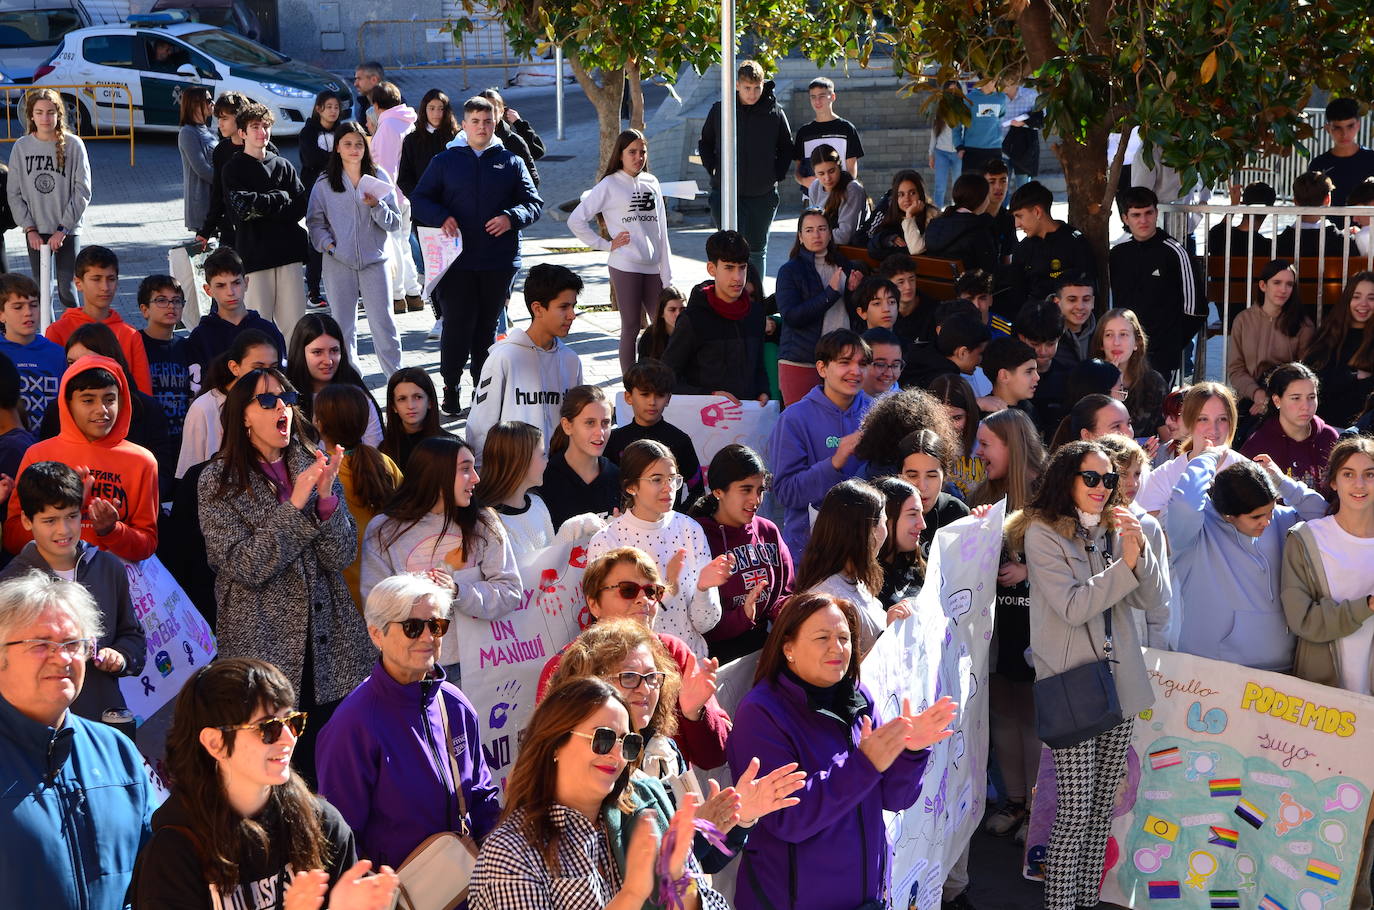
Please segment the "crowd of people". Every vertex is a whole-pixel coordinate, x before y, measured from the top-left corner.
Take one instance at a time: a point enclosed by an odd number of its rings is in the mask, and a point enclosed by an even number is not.
[[[734,905],[746,909],[884,907],[889,852],[882,812],[915,805],[930,748],[952,735],[958,707],[950,699],[883,712],[861,679],[861,660],[890,625],[912,615],[937,530],[1006,500],[988,700],[997,792],[985,829],[1024,841],[1041,753],[1034,683],[1111,656],[1123,722],[1052,751],[1058,800],[1045,868],[1047,910],[1096,905],[1114,800],[1136,716],[1153,700],[1140,647],[1175,649],[1371,695],[1374,598],[1374,272],[1357,272],[1318,322],[1302,301],[1292,259],[1265,259],[1250,307],[1237,315],[1225,382],[1182,381],[1207,298],[1188,240],[1159,230],[1156,192],[1133,184],[1118,199],[1128,239],[1112,248],[1105,288],[1083,234],[1051,216],[1052,197],[1026,160],[1038,119],[1029,90],[969,89],[972,125],[933,130],[934,199],[917,169],[900,169],[875,207],[856,178],[864,146],[825,78],[808,90],[817,119],[792,134],[756,62],[739,69],[740,231],[718,230],[705,241],[705,280],[683,293],[672,282],[664,204],[642,132],[625,130],[569,226],[589,246],[604,251],[622,322],[618,354],[631,421],[614,427],[611,402],[567,345],[584,282],[565,266],[521,261],[520,230],[540,217],[537,134],[491,90],[455,106],[436,88],[415,112],[371,63],[356,73],[364,104],[322,94],[302,140],[299,170],[271,146],[272,112],[237,95],[182,94],[186,227],[220,244],[203,262],[204,291],[215,304],[187,336],[177,332],[187,289],[163,274],[139,282],[140,330],[118,316],[119,259],[109,249],[77,242],[92,186],[84,152],[52,90],[30,91],[8,197],[33,252],[53,250],[61,316],[40,334],[39,287],[27,274],[0,274],[0,498],[6,499],[0,596],[0,781],[10,794],[0,873],[25,907],[248,907],[388,908],[413,861],[428,850],[456,850],[472,910],[728,906],[709,876],[738,863]],[[555,544],[585,543],[584,629],[548,662],[501,799],[449,632],[455,615],[499,621],[523,604],[519,557]],[[123,565],[158,555],[216,633],[219,659],[196,668],[176,699],[164,757],[171,797],[156,808],[134,742],[110,728],[129,714],[117,681],[141,673],[148,647]],[[392,314],[425,307],[409,246],[414,225],[463,236],[463,251],[436,286],[442,382],[405,363]],[[702,465],[690,434],[664,418],[674,394],[782,406],[766,446],[726,445]],[[767,295],[766,237],[789,173],[807,194],[792,250]],[[918,289],[915,254],[957,259],[965,266],[946,302]],[[715,697],[721,664],[756,654],[754,684],[730,716]],[[356,368],[359,302],[388,382],[379,405]],[[944,882],[944,907],[969,909],[967,849]],[[1353,180],[1338,141],[1333,168],[1353,202],[1374,184]],[[717,113],[702,132],[702,162],[717,177]],[[527,322],[511,327],[505,309],[519,277]],[[726,765],[732,786],[704,785],[698,773]],[[441,414],[466,417],[461,435],[443,429]],[[1300,177],[1332,199],[1332,177]],[[840,250],[863,247],[876,268]]]

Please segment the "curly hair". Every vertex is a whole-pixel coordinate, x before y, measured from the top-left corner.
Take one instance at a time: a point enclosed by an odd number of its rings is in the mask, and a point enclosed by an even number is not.
[[[874,462],[887,462],[893,459],[902,440],[918,430],[930,429],[942,439],[956,439],[948,410],[939,399],[924,390],[912,388],[889,395],[873,405],[864,417],[861,426],[861,438],[855,450],[855,456],[862,460]]]
[[[677,731],[676,709],[681,680],[677,664],[653,631],[638,621],[626,618],[617,618],[598,621],[581,632],[563,652],[557,668],[549,683],[551,689],[571,679],[588,676],[607,678],[618,672],[632,651],[642,646],[650,650],[656,670],[664,674],[657,704],[645,730],[646,736],[661,735],[672,737]]]
[[[1098,454],[1115,470],[1115,462],[1110,451],[1096,441],[1074,440],[1062,446],[1052,455],[1041,476],[1041,483],[1026,508],[1043,520],[1050,522],[1063,517],[1073,517],[1077,515],[1073,494],[1083,460],[1090,454]],[[1103,510],[1104,516],[1120,503],[1120,485],[1109,491]]]

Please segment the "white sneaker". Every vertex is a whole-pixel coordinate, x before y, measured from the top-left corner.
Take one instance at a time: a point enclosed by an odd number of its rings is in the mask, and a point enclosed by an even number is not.
[[[442,318],[437,318],[427,337],[432,340],[438,340],[441,338],[442,326],[443,322]]]

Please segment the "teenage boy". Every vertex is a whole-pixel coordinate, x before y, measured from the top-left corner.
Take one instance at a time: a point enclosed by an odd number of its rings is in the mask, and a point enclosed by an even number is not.
[[[1033,417],[1033,409],[1029,404],[1040,381],[1035,350],[1018,339],[1008,337],[994,339],[987,346],[981,364],[984,373],[992,383],[991,397],[984,399],[990,407],[979,403],[985,414],[1006,408],[1018,408]]]
[[[1240,215],[1238,221],[1231,223],[1232,215],[1219,220],[1208,232],[1208,256],[1227,256],[1227,234],[1231,235],[1229,256],[1238,257],[1248,256],[1252,248],[1255,259],[1267,259],[1272,257],[1272,245],[1270,240],[1261,233],[1261,229],[1268,216],[1263,214]],[[1240,204],[1246,206],[1274,206],[1277,196],[1273,187],[1261,181],[1246,186],[1241,193]]]
[[[245,292],[246,304],[277,324],[284,336],[289,337],[305,311],[304,265],[308,238],[301,224],[309,198],[291,161],[268,148],[274,116],[266,106],[251,102],[238,114],[236,122],[245,139],[243,147],[225,166],[222,183],[226,207],[236,226],[236,250],[244,262],[249,281]]]
[[[997,88],[996,82],[991,80],[985,84],[971,87],[965,98],[971,120],[969,124],[954,127],[952,139],[962,161],[961,173],[982,174],[985,163],[991,159],[1001,160],[1002,152],[1003,129],[1001,125],[1006,116],[1008,100],[1007,96]]]
[[[213,105],[213,113],[220,137],[212,154],[212,180],[209,204],[204,222],[196,237],[203,247],[207,245],[209,239],[217,236],[221,246],[234,246],[236,242],[234,221],[227,213],[223,192],[223,172],[230,159],[243,147],[243,135],[238,126],[237,117],[251,102],[247,96],[235,91],[222,93]],[[275,153],[276,149],[269,144],[269,148]]]
[[[186,351],[192,391],[199,391],[204,377],[212,362],[230,348],[239,333],[252,328],[262,332],[276,344],[278,358],[283,361],[287,353],[285,339],[277,326],[246,306],[245,297],[249,280],[242,260],[232,248],[222,246],[206,258],[203,268],[205,283],[202,288],[215,304],[210,313],[203,315],[187,340]]]
[[[739,63],[736,80],[736,185],[739,228],[751,248],[751,259],[759,275],[766,275],[767,240],[779,202],[778,185],[792,167],[794,143],[786,115],[776,101],[773,81],[764,81],[763,67],[753,59]],[[711,187],[708,200],[715,225],[721,226],[720,173],[720,102],[716,102],[708,112],[699,141],[698,149],[702,164],[710,177]]]
[[[1320,215],[1302,215],[1296,225],[1288,225],[1275,239],[1275,249],[1279,257],[1291,260],[1300,256],[1342,258],[1345,253],[1346,237],[1332,222]],[[1293,205],[1301,207],[1328,207],[1332,205],[1333,191],[1331,178],[1323,172],[1312,170],[1298,176],[1293,183]]]
[[[810,535],[810,508],[818,508],[827,492],[838,482],[860,475],[867,465],[852,454],[861,438],[860,425],[872,402],[862,389],[865,373],[872,360],[872,352],[860,336],[845,328],[822,335],[815,348],[816,368],[823,382],[809,391],[806,396],[783,411],[769,439],[767,462],[774,470],[773,492],[785,510],[783,536],[794,561],[800,561]]]
[[[561,402],[567,390],[582,384],[582,369],[579,357],[563,341],[571,330],[583,281],[565,266],[539,262],[528,271],[523,292],[531,321],[527,329],[511,328],[505,338],[493,345],[477,382],[474,399],[466,426],[466,438],[479,460],[486,435],[493,426],[504,421],[522,421],[542,430],[546,444],[559,424]]]
[[[56,397],[60,378],[67,367],[63,347],[38,334],[39,318],[39,287],[29,276],[19,273],[0,273],[0,324],[4,329],[4,336],[0,340],[0,351],[16,366],[20,379],[20,397],[23,403],[23,422],[30,432],[37,433],[47,408]]]
[[[990,332],[985,322],[975,313],[966,311],[953,311],[947,314],[942,313],[937,325],[935,340],[931,343],[917,345],[911,349],[899,384],[904,388],[914,386],[926,389],[937,376],[948,374],[960,374],[971,381],[974,373],[978,368],[990,339]]]
[[[173,277],[168,275],[150,275],[141,282],[137,294],[137,302],[147,325],[140,333],[148,357],[154,395],[167,418],[168,443],[179,452],[184,421],[192,396],[190,371],[186,340],[175,335],[175,329],[180,320],[185,301],[181,287]]]
[[[770,399],[769,386],[763,355],[766,315],[762,302],[751,298],[746,288],[751,247],[742,234],[735,231],[716,231],[706,242],[707,274],[713,279],[692,289],[687,306],[680,315],[661,360],[676,374],[675,394],[691,395],[722,395],[734,401],[755,400],[762,405]]]
[[[1052,301],[1032,301],[1025,304],[1014,320],[1014,337],[1029,346],[1034,351],[1039,381],[1031,400],[1038,429],[1046,440],[1051,438],[1064,412],[1062,400],[1068,370],[1055,359],[1065,328],[1065,320],[1057,304]]]
[[[1050,191],[1038,181],[1030,181],[1014,192],[1009,206],[1015,225],[1026,236],[1013,248],[1005,302],[1011,313],[1017,312],[1028,299],[1045,299],[1053,292],[1056,280],[1066,273],[1075,272],[1095,276],[1097,272],[1094,258],[1088,240],[1080,231],[1052,216],[1053,197]]]
[[[85,355],[74,363],[63,376],[58,401],[61,429],[58,436],[35,443],[25,455],[19,471],[38,461],[55,461],[74,467],[87,487],[81,532],[82,539],[128,561],[137,562],[153,554],[157,548],[159,503],[157,462],[150,451],[125,439],[131,418],[130,396],[124,374],[115,361],[98,355]],[[11,497],[3,534],[5,549],[16,554],[33,536],[22,523],[18,497]]]
[[[1058,279],[1050,299],[1055,303],[1063,317],[1064,329],[1054,359],[1066,369],[1071,369],[1081,362],[1090,358],[1091,340],[1096,328],[1095,303],[1096,283],[1094,278],[1082,272],[1068,272]]]
[[[903,346],[900,338],[887,327],[871,327],[862,333],[862,337],[872,352],[872,360],[865,373],[863,390],[874,402],[898,390],[898,380],[904,367]]]
[[[815,115],[813,121],[798,127],[793,143],[792,158],[795,164],[794,175],[798,184],[809,189],[815,178],[810,159],[815,148],[823,144],[830,145],[838,152],[846,170],[854,177],[858,177],[858,161],[865,155],[857,128],[849,121],[835,114],[834,105],[837,95],[833,81],[825,77],[818,77],[809,82],[808,97]]]
[[[1374,244],[1374,228],[1371,228],[1371,216],[1352,216],[1351,223],[1359,229],[1352,235],[1352,258],[1357,252],[1359,257],[1367,262]],[[1362,181],[1353,188],[1347,197],[1347,205],[1365,207],[1374,206],[1374,176]]]
[[[90,593],[102,617],[103,632],[85,675],[85,682],[71,708],[77,715],[98,722],[106,710],[127,707],[117,679],[142,673],[148,649],[144,630],[132,606],[126,569],[119,559],[81,539],[82,509],[84,494],[82,477],[72,467],[54,460],[31,463],[20,475],[12,499],[18,503],[19,519],[25,532],[33,537],[0,574],[0,582],[38,570],[49,576],[80,584]]]
[[[1360,102],[1350,98],[1339,98],[1328,102],[1324,131],[1331,137],[1333,144],[1331,149],[1311,159],[1308,170],[1322,172],[1332,180],[1331,205],[1342,206],[1348,204],[1348,193],[1364,179],[1374,176],[1374,150],[1362,147],[1358,140],[1361,112]]]
[[[934,315],[938,302],[921,293],[918,287],[916,267],[911,257],[904,253],[893,253],[883,260],[876,274],[891,281],[898,291],[898,313],[892,328],[905,345],[928,341],[934,338]]]
[[[899,291],[894,283],[882,276],[871,276],[863,280],[851,297],[865,302],[853,308],[857,318],[855,330],[861,333],[872,328],[893,329],[899,312]]]
[[[432,159],[410,197],[414,216],[420,224],[440,226],[448,237],[461,236],[462,250],[435,288],[442,314],[440,367],[444,387],[442,409],[453,416],[460,413],[459,386],[471,358],[471,375],[475,388],[495,337],[496,326],[521,265],[520,231],[537,221],[544,206],[524,161],[495,136],[496,109],[489,99],[476,95],[463,104],[462,132]]]
[[[1154,191],[1143,187],[1130,187],[1117,196],[1120,213],[1132,238],[1112,248],[1109,254],[1112,306],[1134,310],[1149,340],[1148,361],[1167,380],[1183,366],[1184,353],[1205,320],[1207,304],[1201,271],[1184,245],[1158,228],[1158,201]]]
[[[997,242],[997,261],[1000,266],[1009,263],[1014,247],[1018,241],[1014,217],[1006,205],[1010,178],[1009,166],[1000,158],[986,160],[983,166],[982,173],[989,186],[989,195],[983,211],[993,219],[993,232]]]
[[[677,504],[690,503],[701,495],[703,479],[700,463],[692,440],[684,431],[664,419],[663,415],[671,400],[676,380],[672,370],[660,361],[650,358],[639,362],[626,371],[623,379],[626,401],[633,412],[633,421],[613,430],[608,438],[603,454],[618,467],[621,453],[632,443],[644,439],[654,440],[667,446],[673,454],[684,483],[677,496]]]
[[[139,333],[112,308],[119,281],[119,261],[112,251],[102,246],[93,245],[82,248],[75,261],[75,283],[83,305],[65,311],[60,319],[50,325],[44,334],[47,339],[64,348],[69,337],[79,326],[95,322],[103,323],[112,330],[129,365],[132,379],[139,390],[151,395],[152,389],[148,358]]]
[[[994,277],[989,273],[980,269],[971,269],[960,274],[955,282],[956,299],[968,301],[975,305],[990,332],[990,338],[1009,337],[1011,333],[1011,324],[1009,320],[993,311],[994,299]]]

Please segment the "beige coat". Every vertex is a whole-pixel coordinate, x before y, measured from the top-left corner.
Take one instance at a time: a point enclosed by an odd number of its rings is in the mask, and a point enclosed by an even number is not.
[[[1306,680],[1335,687],[1341,687],[1341,670],[1337,640],[1354,633],[1372,616],[1367,596],[1338,602],[1331,597],[1329,584],[1316,539],[1305,523],[1299,523],[1290,530],[1285,544],[1282,568],[1280,597],[1289,628],[1297,637],[1293,675]]]

